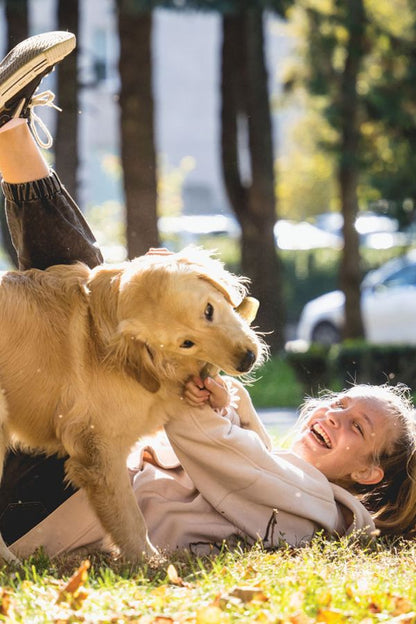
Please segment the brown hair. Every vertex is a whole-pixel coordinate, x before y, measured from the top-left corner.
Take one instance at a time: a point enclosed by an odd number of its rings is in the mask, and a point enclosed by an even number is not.
[[[408,537],[416,534],[416,413],[410,397],[409,389],[401,384],[393,386],[387,384],[378,386],[360,384],[339,393],[326,392],[318,398],[307,399],[301,408],[300,421],[304,420],[312,410],[324,400],[330,401],[357,391],[369,398],[375,398],[383,402],[389,415],[396,420],[394,424],[399,434],[392,438],[386,448],[380,450],[373,457],[373,462],[384,470],[384,478],[377,484],[365,485],[352,482],[340,484],[357,496],[372,515],[377,528],[384,534],[394,534]]]

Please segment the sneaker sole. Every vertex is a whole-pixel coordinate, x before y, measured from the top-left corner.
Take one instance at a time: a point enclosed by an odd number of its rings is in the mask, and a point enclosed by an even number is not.
[[[52,71],[54,65],[58,63],[74,49],[76,44],[76,37],[71,33],[60,31],[47,33],[33,36],[17,46],[5,57],[0,65],[0,110],[23,88],[42,73],[48,73],[48,67]]]

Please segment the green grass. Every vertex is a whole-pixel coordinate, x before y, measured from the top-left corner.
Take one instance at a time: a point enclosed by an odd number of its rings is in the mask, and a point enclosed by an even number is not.
[[[254,404],[257,408],[278,407],[286,407],[297,408],[302,402],[304,398],[302,385],[297,380],[292,367],[286,362],[284,358],[277,356],[266,362],[255,374],[256,380],[252,385],[248,385],[247,388],[252,398]]]
[[[19,569],[3,569],[0,573],[3,600],[0,609],[0,621],[34,623],[95,622],[104,623],[137,622],[143,624],[195,623],[202,624],[245,622],[284,624],[308,624],[316,622],[338,623],[345,622],[370,624],[374,622],[407,623],[416,621],[416,588],[415,577],[416,543],[365,544],[355,537],[331,542],[317,536],[310,546],[295,549],[283,546],[275,552],[266,552],[257,546],[247,551],[227,552],[204,558],[194,558],[189,555],[177,556],[156,566],[129,568],[98,555],[91,558],[92,565],[79,585],[68,592],[63,591],[70,574],[81,562],[70,556],[53,563],[40,555],[29,560]]]

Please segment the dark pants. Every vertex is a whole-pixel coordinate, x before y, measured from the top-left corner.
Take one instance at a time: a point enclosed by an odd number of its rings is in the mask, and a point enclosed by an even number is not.
[[[8,224],[12,239],[18,255],[20,269],[36,268],[43,269],[55,264],[70,264],[80,260],[92,268],[102,262],[102,256],[91,231],[80,210],[66,191],[53,171],[49,177],[25,184],[10,184],[3,182],[2,186],[6,201],[5,205]],[[19,452],[10,452],[7,457],[0,489],[0,530],[6,543],[10,544],[33,527],[50,513],[75,491],[72,487],[64,483],[64,459],[59,459],[55,456],[31,455]]]

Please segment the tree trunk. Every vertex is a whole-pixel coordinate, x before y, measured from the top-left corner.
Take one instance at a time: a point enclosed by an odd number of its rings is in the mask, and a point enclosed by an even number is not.
[[[58,103],[63,112],[58,113],[55,146],[55,167],[64,181],[68,191],[76,201],[78,193],[77,174],[79,162],[78,151],[78,117],[79,113],[78,98],[78,77],[77,73],[78,45],[73,52],[58,67],[57,87]],[[58,28],[62,30],[70,30],[78,39],[79,21],[79,0],[58,0]]]
[[[261,11],[256,9],[223,16],[222,77],[221,89],[222,93],[222,162],[224,181],[230,203],[240,223],[242,231],[241,249],[242,257],[242,272],[252,280],[251,293],[261,301],[257,322],[262,332],[268,332],[267,341],[274,353],[284,345],[284,306],[282,292],[280,264],[276,252],[273,228],[276,218],[276,207],[271,119],[264,51],[263,15]],[[251,179],[243,181],[239,164],[239,145],[238,124],[240,120],[247,124]]]
[[[144,254],[150,246],[159,246],[156,205],[157,199],[156,172],[156,157],[154,141],[154,113],[152,87],[152,60],[151,56],[152,16],[151,12],[143,13],[125,7],[129,0],[119,0],[119,9],[118,20],[120,47],[119,67],[121,82],[120,100],[121,148],[121,157],[126,207],[126,226],[127,248],[129,258]]]
[[[20,42],[29,37],[28,0],[6,0],[5,5],[5,12],[7,28],[7,35],[6,39],[7,43],[7,52]],[[13,265],[17,266],[17,255],[12,243],[6,220],[3,204],[5,199],[2,196],[0,210],[0,221],[1,235],[3,246]]]
[[[345,317],[344,338],[356,338],[363,337],[364,333],[360,301],[360,287],[361,279],[359,237],[354,225],[358,210],[357,188],[358,184],[359,166],[357,155],[359,151],[359,104],[357,90],[357,81],[364,49],[365,15],[364,11],[363,0],[347,0],[343,3],[348,14],[346,21],[349,27],[349,38],[346,61],[342,78],[339,107],[341,118],[341,150],[339,170],[339,178],[341,205],[344,222],[344,246],[340,269],[340,284],[345,296]]]

